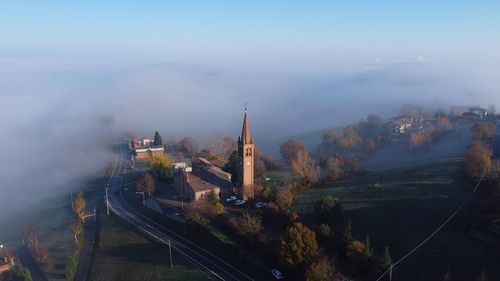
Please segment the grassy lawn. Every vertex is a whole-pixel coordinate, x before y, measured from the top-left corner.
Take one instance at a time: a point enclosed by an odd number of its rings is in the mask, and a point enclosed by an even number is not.
[[[172,270],[169,267],[169,261],[168,248],[152,240],[138,232],[135,228],[113,215],[108,217],[104,213],[101,207],[98,225],[98,234],[94,256],[89,279],[95,281],[101,280],[140,281],[146,280],[150,281],[161,280],[210,280],[205,272],[198,269],[187,260],[180,254],[173,249],[172,253],[174,266]]]
[[[384,246],[389,246],[394,260],[398,259],[419,243],[439,225],[464,201],[471,189],[471,184],[464,179],[461,169],[462,162],[458,159],[447,159],[416,168],[408,169],[397,169],[368,174],[304,193],[295,194],[297,201],[294,207],[306,221],[313,222],[313,209],[315,202],[327,195],[332,195],[340,199],[343,204],[342,221],[332,230],[341,236],[343,226],[347,220],[351,220],[355,234],[362,239],[369,234],[376,253],[382,253]],[[463,216],[459,216],[424,247],[399,266],[394,276],[399,280],[421,280],[419,276],[425,275],[427,280],[441,280],[448,269],[452,272],[454,280],[472,280],[482,270],[486,270],[490,276],[500,277],[500,269],[497,265],[500,257],[498,251],[476,240],[467,234],[467,229],[460,223]],[[379,183],[381,187],[373,188],[373,183]]]

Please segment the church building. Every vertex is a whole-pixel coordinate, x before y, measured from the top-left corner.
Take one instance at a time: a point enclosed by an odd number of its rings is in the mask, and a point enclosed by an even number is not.
[[[254,140],[251,136],[249,126],[248,118],[248,114],[246,108],[245,109],[244,118],[243,123],[242,132],[240,137],[238,137],[238,153],[239,157],[238,178],[239,195],[245,200],[249,198],[254,198],[252,193],[254,182]]]

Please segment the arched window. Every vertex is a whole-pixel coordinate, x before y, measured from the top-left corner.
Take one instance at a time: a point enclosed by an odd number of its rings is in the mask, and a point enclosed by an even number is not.
[[[250,148],[246,148],[246,152],[245,156],[251,156],[252,154],[252,149]]]

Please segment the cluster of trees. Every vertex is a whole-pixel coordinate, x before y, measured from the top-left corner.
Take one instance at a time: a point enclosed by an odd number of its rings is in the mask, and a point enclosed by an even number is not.
[[[464,156],[465,169],[468,176],[477,182],[480,178],[491,183],[499,183],[500,179],[499,175],[500,171],[498,163],[492,159],[493,155],[493,151],[491,147],[491,143],[496,136],[496,129],[495,125],[489,122],[475,124],[471,129],[473,137],[472,143],[467,150]]]
[[[347,258],[351,266],[358,272],[364,272],[370,275],[374,275],[386,270],[392,266],[392,261],[388,247],[385,247],[384,252],[379,256],[375,255],[373,247],[371,246],[370,237],[368,236],[362,241],[354,237],[351,221],[350,220],[344,229],[342,240],[343,250],[341,252],[345,258]]]
[[[408,144],[409,148],[414,149],[422,147],[430,144],[441,136],[455,129],[450,121],[448,116],[442,111],[438,111],[435,115],[435,120],[431,126],[427,126],[425,129],[417,131],[411,132],[408,140]]]
[[[283,160],[289,165],[299,181],[298,180],[299,189],[307,189],[312,187],[320,181],[333,182],[346,178],[351,173],[358,173],[361,169],[359,162],[356,157],[353,157],[346,162],[340,154],[331,154],[328,156],[321,156],[318,162],[315,159],[305,146],[297,140],[291,139],[282,144],[280,149]]]
[[[146,166],[150,169],[151,174],[158,180],[167,180],[172,178],[174,174],[173,163],[171,159],[165,154],[159,155],[152,155],[146,158],[145,162]]]
[[[337,131],[330,129],[325,130],[322,137],[321,150],[325,153],[330,153],[334,151],[341,151],[346,150],[351,152],[355,151],[367,153],[373,152],[378,147],[377,143],[381,142],[384,138],[381,128],[382,123],[380,117],[371,113],[366,119],[356,124],[350,125],[343,129],[343,131]]]
[[[205,225],[212,221],[216,217],[224,213],[224,207],[219,201],[217,194],[212,190],[207,192],[204,197],[192,202],[186,204],[184,213],[186,220],[192,223],[196,224]]]
[[[52,257],[51,257],[48,249],[39,242],[38,237],[34,230],[35,229],[31,226],[30,226],[28,231],[28,235],[27,240],[29,248],[37,261],[39,263],[47,270],[52,270],[54,266],[54,261]]]

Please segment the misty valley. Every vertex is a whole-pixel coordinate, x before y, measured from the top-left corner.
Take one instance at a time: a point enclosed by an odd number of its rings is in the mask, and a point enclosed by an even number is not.
[[[0,281],[500,281],[500,101],[500,1],[320,1],[258,0],[82,1],[3,1],[0,7],[0,255]]]
[[[372,114],[353,124],[264,142],[265,151],[251,133],[252,115],[245,108],[241,133],[236,137],[214,138],[204,145],[189,136],[177,140],[156,131],[153,137],[130,134],[119,136],[108,144],[109,161],[105,168],[74,183],[76,189],[44,199],[28,212],[20,212],[2,221],[2,267],[4,280],[28,278],[50,280],[158,280],[170,275],[169,280],[210,280],[215,277],[226,280],[384,280],[388,278],[405,280],[435,280],[453,277],[456,281],[500,275],[497,268],[500,240],[499,140],[496,133],[499,119],[492,104],[487,108],[468,106],[434,110],[416,105],[405,105],[398,116],[385,118]]]

